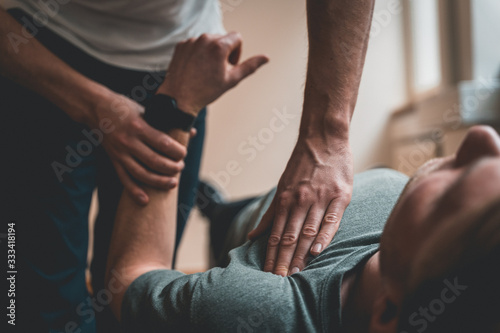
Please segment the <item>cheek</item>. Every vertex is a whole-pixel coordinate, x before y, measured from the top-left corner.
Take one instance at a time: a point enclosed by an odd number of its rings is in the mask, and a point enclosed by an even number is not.
[[[403,252],[412,252],[413,248],[417,247],[422,237],[425,237],[424,232],[427,229],[425,225],[428,218],[434,209],[436,201],[441,195],[448,183],[446,180],[440,177],[428,177],[428,180],[418,182],[404,193],[394,210],[389,219],[386,227],[387,233],[391,235],[390,241],[399,249]]]

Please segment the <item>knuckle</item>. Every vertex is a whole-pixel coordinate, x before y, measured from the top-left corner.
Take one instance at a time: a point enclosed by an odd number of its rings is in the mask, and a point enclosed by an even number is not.
[[[288,266],[286,265],[280,264],[275,267],[275,273],[281,275],[286,276],[288,272]]]
[[[323,244],[326,244],[330,242],[331,238],[331,237],[330,233],[326,232],[323,232],[325,233],[321,233],[316,239],[316,242]]]
[[[139,119],[135,119],[130,122],[131,129],[137,132],[139,132],[143,130],[144,129],[144,125],[142,121]]]
[[[128,137],[124,135],[121,135],[117,137],[117,141],[119,144],[119,145],[127,147],[129,146],[129,142]]]
[[[180,149],[180,151],[181,159],[185,158],[187,155],[187,148],[183,146]]]
[[[171,139],[169,138],[171,137],[166,136],[161,140],[161,144],[165,149],[170,147],[172,143]]]
[[[159,181],[159,185],[163,187],[164,188],[169,188],[170,186],[170,178],[161,178]]]
[[[283,246],[287,247],[289,246],[293,246],[297,244],[298,238],[295,234],[289,233],[285,233],[281,239],[280,245]]]
[[[306,225],[302,230],[302,235],[309,238],[314,237],[316,237],[318,233],[318,228],[312,225]]]
[[[220,54],[223,52],[224,48],[224,44],[223,42],[219,40],[214,40],[216,41],[211,42],[209,48],[210,46],[210,51],[211,51],[216,54]]]
[[[178,163],[177,163],[174,169],[177,172],[181,172],[183,170],[184,166],[182,162]]]
[[[275,247],[279,245],[281,240],[281,237],[275,234],[272,235],[271,234],[268,240],[268,245],[272,247]]]
[[[264,266],[269,269],[272,269],[273,268],[275,264],[275,260],[273,259],[268,259],[265,261],[265,265]]]
[[[308,190],[303,189],[299,189],[296,193],[296,201],[299,205],[303,205],[308,203],[310,200],[310,194]]]
[[[161,157],[157,155],[154,155],[151,157],[152,163],[155,167],[155,169],[162,170],[166,168],[167,167],[166,164]]]
[[[242,37],[241,33],[238,32],[234,32],[235,40],[238,41],[242,41]]]
[[[296,253],[294,256],[293,263],[291,266],[293,267],[297,266],[300,267],[301,265],[305,260],[305,254],[300,253]]]
[[[277,207],[282,209],[288,206],[288,204],[290,200],[288,195],[283,193],[277,197],[277,202],[276,200],[277,206]]]
[[[208,35],[209,34],[203,33],[198,39],[199,41],[204,42],[208,41],[210,39]]]
[[[326,214],[323,220],[324,223],[331,224],[335,224],[339,223],[339,217],[337,213],[329,213],[327,214]]]

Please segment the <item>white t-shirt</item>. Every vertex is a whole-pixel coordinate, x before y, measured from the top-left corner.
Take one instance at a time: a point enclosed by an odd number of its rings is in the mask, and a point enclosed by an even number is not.
[[[225,33],[222,23],[221,12],[218,0],[11,0],[6,2],[7,8],[17,7],[22,9],[40,21],[47,20],[46,26],[82,50],[102,61],[120,67],[139,70],[158,70],[167,68],[173,54],[176,44],[180,41],[206,33],[212,33],[221,34]]]

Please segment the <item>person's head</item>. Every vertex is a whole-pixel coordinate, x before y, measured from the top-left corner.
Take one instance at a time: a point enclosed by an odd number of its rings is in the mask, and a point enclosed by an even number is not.
[[[478,268],[473,266],[496,251],[500,245],[500,137],[491,127],[478,126],[471,129],[456,154],[450,157],[432,160],[419,169],[408,183],[386,224],[381,240],[380,253],[380,270],[382,282],[382,289],[373,309],[370,321],[370,332],[399,332],[398,324],[412,314],[410,305],[421,301],[414,302],[426,291],[439,290],[437,296],[431,297],[435,312],[426,313],[428,304],[420,303],[413,321],[422,320],[415,331],[423,332],[424,324],[435,321],[436,313],[441,314],[448,301],[462,291],[460,277],[454,274],[463,274],[464,278],[472,271]],[[495,273],[498,274],[497,265],[486,265],[495,267]]]

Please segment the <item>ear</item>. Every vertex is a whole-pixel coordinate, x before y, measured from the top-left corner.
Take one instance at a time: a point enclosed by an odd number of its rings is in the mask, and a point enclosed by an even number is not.
[[[372,317],[371,315],[369,331],[371,333],[396,333],[398,322],[398,315],[400,311],[400,305],[396,302],[392,300],[386,293],[384,293],[378,297],[373,306]]]

